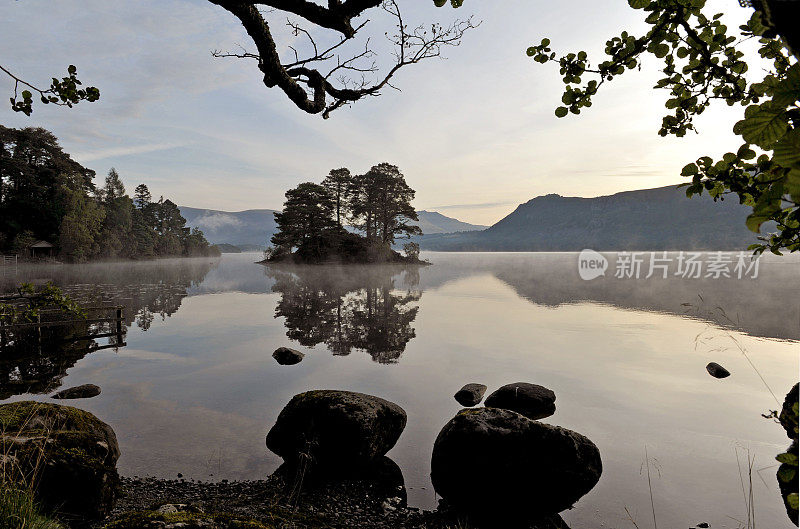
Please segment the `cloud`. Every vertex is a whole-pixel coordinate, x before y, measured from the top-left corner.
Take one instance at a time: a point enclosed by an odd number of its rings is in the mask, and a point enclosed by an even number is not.
[[[75,153],[73,157],[85,163],[86,162],[131,155],[141,154],[172,149],[186,146],[189,144],[176,142],[175,143],[157,144],[151,144],[115,147],[93,151]]]
[[[216,231],[224,227],[239,226],[243,224],[242,221],[230,215],[223,213],[215,213],[211,214],[208,214],[201,217],[194,222],[196,226],[205,231],[212,232]]]

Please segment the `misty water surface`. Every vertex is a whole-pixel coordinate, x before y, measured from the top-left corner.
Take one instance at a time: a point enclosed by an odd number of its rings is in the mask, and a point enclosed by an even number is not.
[[[579,279],[576,254],[429,254],[431,267],[265,267],[253,263],[258,254],[225,255],[221,260],[195,259],[102,265],[60,265],[2,269],[3,291],[24,280],[53,281],[81,300],[120,303],[126,305],[126,347],[92,351],[0,362],[0,399],[43,399],[56,388],[94,382],[104,389],[100,397],[74,402],[114,426],[122,451],[119,467],[121,474],[204,480],[265,478],[281,461],[266,449],[263,437],[293,394],[312,389],[345,389],[378,395],[400,404],[408,413],[408,426],[390,456],[402,469],[411,504],[432,509],[437,501],[428,478],[431,449],[438,431],[460,407],[451,396],[466,382],[482,382],[492,390],[505,383],[524,381],[545,385],[557,393],[557,412],[545,421],[582,432],[600,447],[605,470],[598,486],[563,516],[574,528],[631,527],[626,508],[642,529],[652,524],[646,476],[642,471],[645,448],[652,459],[654,502],[660,526],[685,528],[704,521],[716,528],[736,526],[745,516],[737,459],[744,465],[747,450],[755,457],[754,489],[759,527],[791,528],[778,492],[774,457],[790,444],[782,428],[760,415],[776,407],[796,380],[800,362],[800,258],[765,256],[756,279],[615,279],[612,272],[591,282]],[[300,365],[279,366],[270,355],[279,346],[293,347],[307,353]],[[712,360],[733,372],[729,379],[715,380],[704,368]]]

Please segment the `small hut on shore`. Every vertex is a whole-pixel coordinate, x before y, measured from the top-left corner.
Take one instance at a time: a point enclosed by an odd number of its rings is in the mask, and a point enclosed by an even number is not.
[[[55,254],[55,245],[43,240],[38,240],[27,246],[28,256],[33,259],[44,258],[52,258]]]

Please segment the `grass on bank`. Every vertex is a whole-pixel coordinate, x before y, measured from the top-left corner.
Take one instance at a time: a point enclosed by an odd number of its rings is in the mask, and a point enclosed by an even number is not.
[[[66,529],[63,525],[43,514],[39,509],[34,500],[33,495],[30,490],[25,490],[3,481],[0,493],[0,527],[7,529]]]
[[[19,467],[15,457],[11,454],[13,443],[6,443],[1,441],[7,437],[19,437],[33,415],[33,411],[26,417],[0,415],[0,529],[67,529],[64,525],[50,517],[41,510],[35,501],[33,485],[35,475],[39,466],[44,463],[42,457],[38,458],[32,475],[26,475]],[[8,426],[14,426],[13,433],[8,433]]]

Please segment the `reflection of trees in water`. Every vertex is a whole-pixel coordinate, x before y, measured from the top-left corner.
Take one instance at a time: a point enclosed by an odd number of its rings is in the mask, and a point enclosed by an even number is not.
[[[353,350],[364,350],[376,361],[382,363],[396,362],[416,333],[411,325],[416,318],[421,291],[417,290],[419,278],[417,268],[385,265],[361,266],[291,266],[270,266],[266,273],[276,280],[272,290],[282,295],[276,310],[276,317],[284,317],[288,337],[307,347],[323,344],[335,355],[347,355]]]
[[[5,345],[0,351],[0,400],[23,393],[47,393],[59,387],[66,371],[87,354],[97,349],[97,341],[83,338],[87,335],[89,326],[85,324],[43,328],[41,338],[35,328],[18,334],[14,343]]]
[[[192,287],[200,283],[215,264],[208,260],[185,259],[140,263],[122,263],[111,265],[84,265],[32,268],[30,276],[15,277],[15,284],[2,284],[2,290],[11,290],[17,282],[50,280],[71,297],[83,305],[123,305],[123,331],[134,324],[146,332],[157,316],[163,320],[176,312]],[[117,336],[104,337],[107,343],[101,344],[99,339],[85,339],[88,334],[106,333],[114,329],[108,323],[88,325],[84,323],[43,328],[41,338],[35,330],[28,331],[30,339],[21,339],[0,348],[0,400],[24,393],[48,393],[59,387],[66,371],[88,354],[99,349],[117,345]]]

